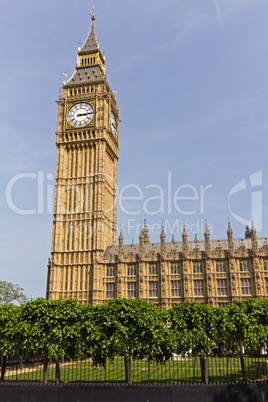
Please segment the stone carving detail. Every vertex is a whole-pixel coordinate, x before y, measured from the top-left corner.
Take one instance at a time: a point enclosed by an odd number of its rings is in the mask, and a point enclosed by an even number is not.
[[[163,298],[165,295],[165,284],[162,283],[161,290],[161,294]]]
[[[188,292],[188,276],[185,276],[184,281],[185,279],[184,288],[185,292]]]
[[[212,281],[211,283],[212,279],[212,276],[210,272],[207,277],[207,282],[209,295],[211,295],[212,287]]]
[[[143,285],[141,282],[139,285],[139,291],[141,297],[143,294]]]
[[[184,272],[187,272],[187,263],[185,260],[183,263],[183,268]]]

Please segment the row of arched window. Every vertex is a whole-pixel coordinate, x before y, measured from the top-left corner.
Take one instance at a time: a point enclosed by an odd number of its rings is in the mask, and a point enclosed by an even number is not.
[[[93,56],[93,57],[82,58],[81,60],[81,64],[82,68],[84,66],[88,66],[95,65],[96,63],[96,57]]]
[[[73,96],[78,95],[89,93],[94,93],[95,91],[95,87],[93,86],[91,87],[86,87],[71,89],[69,91],[69,96]]]
[[[85,266],[78,267],[76,272],[75,272],[77,276],[77,289],[74,289],[74,267],[68,266],[65,269],[65,277],[64,290],[67,291],[87,290],[87,270]]]

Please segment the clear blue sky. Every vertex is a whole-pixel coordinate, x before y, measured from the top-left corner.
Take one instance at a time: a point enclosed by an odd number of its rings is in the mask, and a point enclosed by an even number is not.
[[[0,279],[21,284],[27,295],[45,296],[47,260],[50,254],[52,226],[51,204],[56,162],[55,136],[58,94],[65,70],[70,78],[74,70],[79,39],[83,44],[90,27],[90,12],[94,4],[96,12],[96,29],[101,48],[106,54],[107,78],[111,88],[116,88],[121,120],[120,131],[120,157],[118,165],[118,183],[119,187],[118,224],[123,228],[124,242],[138,241],[137,227],[146,216],[149,225],[153,225],[150,236],[153,242],[159,242],[159,225],[165,224],[168,242],[172,231],[176,240],[181,241],[180,227],[184,222],[188,226],[189,240],[193,240],[195,231],[199,239],[203,239],[203,227],[207,219],[213,239],[226,239],[228,215],[236,238],[243,238],[245,219],[255,219],[259,237],[268,237],[268,178],[267,155],[268,109],[268,4],[267,0],[129,0],[72,1],[68,0],[0,0],[1,52],[0,77],[1,182],[0,192],[1,222],[0,230],[1,266]],[[13,206],[7,201],[9,189],[12,189]],[[27,215],[16,212],[16,208],[33,211]],[[141,198],[127,202],[125,196]]]

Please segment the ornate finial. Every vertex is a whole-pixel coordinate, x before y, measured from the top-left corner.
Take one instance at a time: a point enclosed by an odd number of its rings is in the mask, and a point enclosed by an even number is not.
[[[254,226],[253,219],[252,217],[252,221],[251,232],[255,232],[256,234],[256,230]]]
[[[66,70],[65,72],[64,70],[63,77],[63,86],[66,82],[65,81],[65,79],[67,76]]]
[[[95,19],[95,17],[96,13],[94,7],[95,6],[93,6],[91,14],[92,18],[91,18],[93,22]]]

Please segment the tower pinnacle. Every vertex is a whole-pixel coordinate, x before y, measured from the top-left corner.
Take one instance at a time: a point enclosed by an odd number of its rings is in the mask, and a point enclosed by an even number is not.
[[[90,13],[92,17],[91,18],[93,22],[95,20],[95,16],[96,14],[94,6],[93,7],[91,13]]]

